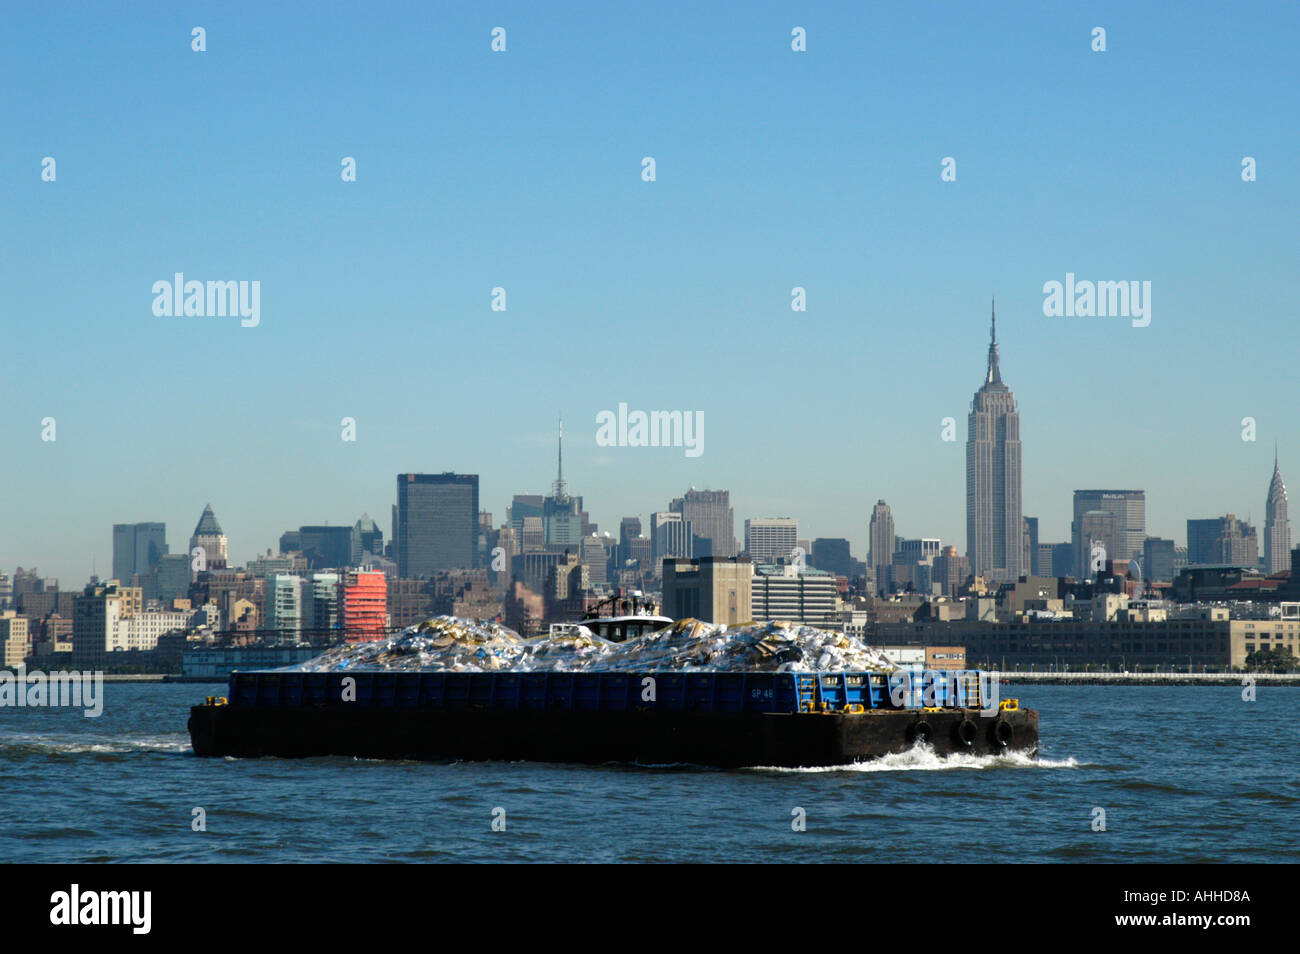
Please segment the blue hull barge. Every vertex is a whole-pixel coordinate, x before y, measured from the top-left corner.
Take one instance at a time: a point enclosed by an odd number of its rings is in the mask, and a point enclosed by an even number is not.
[[[849,672],[835,673],[706,672],[296,672],[232,673],[228,699],[213,699],[192,708],[188,727],[198,756],[346,757],[427,760],[523,760],[583,763],[625,762],[647,764],[686,763],[725,767],[758,766],[810,767],[848,764],[928,744],[938,753],[998,754],[1013,750],[1035,754],[1038,742],[1038,714],[1011,700],[999,701],[989,675],[971,671],[912,673]]]

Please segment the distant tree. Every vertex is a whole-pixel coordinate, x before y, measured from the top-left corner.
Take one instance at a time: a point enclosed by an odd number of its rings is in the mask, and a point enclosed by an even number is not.
[[[1265,673],[1288,673],[1300,671],[1300,660],[1287,648],[1273,648],[1258,650],[1247,655],[1245,661],[1245,667],[1247,671]]]

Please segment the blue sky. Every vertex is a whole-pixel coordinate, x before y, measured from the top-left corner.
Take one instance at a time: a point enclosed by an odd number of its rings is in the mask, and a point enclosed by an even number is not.
[[[0,382],[0,568],[35,565],[74,584],[110,567],[112,523],[164,519],[175,551],[211,501],[241,563],[301,523],[349,523],[368,510],[386,531],[398,471],[478,472],[483,504],[500,523],[512,493],[543,493],[554,476],[554,418],[566,418],[566,477],[605,531],[627,513],[645,517],[690,486],[731,488],[740,536],[746,516],[796,516],[803,536],[848,536],[862,556],[871,504],[887,499],[900,534],[938,536],[964,550],[964,444],[969,401],[983,374],[990,294],[997,294],[1003,374],[1021,404],[1025,513],[1039,516],[1042,541],[1067,540],[1073,488],[1145,487],[1149,532],[1183,540],[1185,519],[1234,512],[1260,522],[1276,439],[1285,475],[1300,475],[1300,428],[1294,410],[1299,194],[1295,4],[545,4],[156,4],[14,8],[0,38],[0,299],[7,344]],[[1042,284],[1070,272],[1096,280],[1151,280],[1152,324],[1139,330],[1123,319],[1043,317]],[[261,281],[261,323],[153,316],[151,285],[180,271],[192,279]],[[596,414],[618,407],[703,411],[705,449],[596,447]],[[1241,157],[1256,157],[1259,181],[1241,182]],[[790,311],[793,286],[807,288],[808,312]],[[507,52],[490,51],[492,27],[507,28]],[[357,158],[357,182],[340,181],[342,157]],[[942,157],[957,159],[957,182],[940,182]],[[807,53],[789,49],[792,27],[807,29]],[[958,419],[958,442],[939,440],[945,416]],[[492,287],[507,288],[507,312],[489,309]],[[657,182],[641,181],[641,157],[656,158]],[[193,26],[206,28],[206,53],[189,49]],[[1107,52],[1091,51],[1092,27],[1107,29]],[[340,440],[342,417],[357,419],[357,441]],[[42,157],[56,158],[57,181],[41,182]],[[1257,419],[1257,442],[1240,440],[1244,416]],[[41,441],[42,418],[57,419],[57,441]]]

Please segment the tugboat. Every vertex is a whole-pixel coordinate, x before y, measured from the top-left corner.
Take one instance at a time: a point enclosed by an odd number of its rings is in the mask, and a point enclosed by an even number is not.
[[[594,634],[610,641],[619,642],[638,638],[672,625],[675,620],[659,614],[659,605],[640,591],[635,590],[625,595],[620,592],[599,601],[587,610],[578,625],[585,627]],[[563,628],[574,624],[554,624],[550,629]]]

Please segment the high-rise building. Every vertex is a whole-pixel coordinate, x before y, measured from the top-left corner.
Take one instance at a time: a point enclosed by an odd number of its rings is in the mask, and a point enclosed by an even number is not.
[[[165,539],[165,524],[160,522],[117,524],[113,526],[113,577],[128,585],[137,573],[143,577],[152,573],[163,556],[169,552]]]
[[[266,618],[267,628],[278,631],[292,639],[300,633],[303,627],[303,580],[296,576],[285,574],[276,574],[266,578],[265,591]]]
[[[1265,507],[1264,552],[1265,572],[1270,575],[1291,569],[1291,533],[1288,515],[1288,503],[1285,485],[1280,473],[1275,447],[1275,467],[1271,478]]]
[[[933,561],[931,580],[939,585],[941,595],[956,596],[959,588],[970,574],[969,560],[959,553],[955,546],[946,546]]]
[[[877,590],[881,589],[884,582],[885,568],[892,564],[895,542],[894,521],[889,507],[882,498],[873,509],[869,527],[869,550],[868,563],[875,577]]]
[[[1129,560],[1142,557],[1146,536],[1145,509],[1145,490],[1122,490],[1094,489],[1090,490],[1074,490],[1073,519],[1076,523],[1082,514],[1092,511],[1110,511],[1116,515],[1116,525],[1113,538],[1107,542],[1107,560]],[[1076,573],[1081,573],[1085,568],[1081,566],[1075,566]]]
[[[191,556],[183,554],[166,554],[161,557],[155,572],[155,582],[154,589],[159,599],[166,602],[176,598],[183,598],[187,596],[191,579]]]
[[[752,621],[752,563],[747,557],[735,558],[704,557],[691,560],[668,560],[663,563],[663,612],[674,619],[693,618],[728,626]]]
[[[665,559],[689,559],[693,556],[692,549],[692,526],[681,513],[668,511],[656,512],[651,515],[651,548],[652,558],[656,567]]]
[[[1001,379],[994,309],[985,381],[974,396],[968,420],[968,439],[966,451],[967,555],[974,575],[997,581],[1016,581],[1023,572],[1022,455],[1018,415],[1014,395]]]
[[[690,525],[692,537],[692,553],[696,556],[732,557],[736,555],[734,511],[730,504],[730,495],[728,490],[697,490],[692,486],[682,498],[677,498],[670,503],[669,510],[682,514],[684,521]]]
[[[838,607],[838,597],[834,575],[815,569],[801,569],[793,565],[755,565],[751,585],[751,615],[755,621],[775,620],[794,621],[819,626],[831,623],[835,618]]]
[[[339,593],[340,577],[338,573],[318,573],[313,574],[302,582],[302,630],[307,631],[317,631],[334,630],[339,628]]]
[[[1091,510],[1077,514],[1072,524],[1073,573],[1079,580],[1097,578],[1099,570],[1104,570],[1105,561],[1125,558],[1118,555],[1122,550],[1120,543],[1119,517],[1115,510]],[[1095,561],[1101,561],[1101,567],[1094,566]]]
[[[849,540],[842,538],[817,538],[812,541],[810,562],[813,567],[847,578],[852,577],[852,560]]]
[[[351,557],[349,565],[360,566],[366,553],[378,556],[383,556],[383,534],[375,521],[364,512],[362,517],[354,525],[351,532]]]
[[[1223,565],[1256,568],[1259,562],[1258,535],[1254,527],[1230,513],[1222,517],[1203,519],[1188,519],[1187,524],[1188,552],[1187,557],[1189,565]]]
[[[397,477],[397,537],[395,541],[399,577],[405,579],[426,578],[441,570],[475,568],[479,505],[479,476],[446,472],[441,474],[400,473]]]
[[[1144,554],[1142,562],[1142,579],[1151,582],[1172,582],[1175,578],[1175,543],[1171,538],[1147,537],[1144,543]]]
[[[1023,539],[1024,555],[1022,562],[1022,572],[1026,575],[1038,575],[1038,550],[1039,546],[1038,525],[1038,517],[1023,517],[1024,525],[1024,535]]]
[[[798,545],[798,521],[791,518],[761,518],[757,519],[746,519],[744,524],[745,550],[755,563],[773,564],[781,560],[789,560],[792,552]]]
[[[582,498],[570,495],[563,475],[562,462],[562,420],[559,426],[559,440],[557,452],[557,477],[552,486],[552,493],[542,500],[542,513],[545,543],[550,546],[578,548],[584,533],[582,505]]]
[[[306,559],[308,568],[312,570],[345,569],[352,564],[353,540],[354,528],[346,526],[317,525],[300,527],[298,533],[299,544],[298,548]]]
[[[382,572],[355,571],[347,573],[340,587],[339,598],[340,607],[339,617],[347,642],[376,640],[383,638],[387,620],[387,580]],[[473,513],[477,519],[477,504]]]
[[[209,502],[205,507],[190,539],[190,551],[193,556],[196,547],[202,551],[202,565],[209,570],[226,568],[228,559],[228,542]]]

